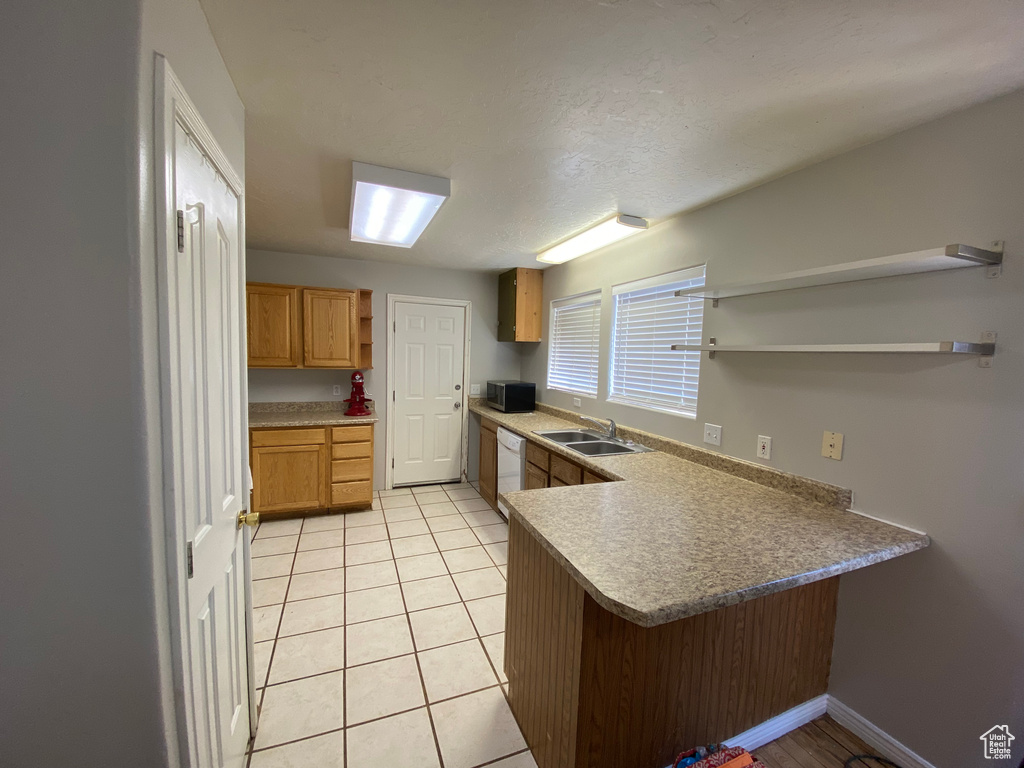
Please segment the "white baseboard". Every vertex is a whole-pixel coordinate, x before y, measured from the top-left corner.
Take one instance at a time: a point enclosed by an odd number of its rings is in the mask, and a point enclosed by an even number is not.
[[[825,714],[827,710],[828,694],[823,694],[770,719],[724,742],[728,746],[733,747],[738,746],[750,751],[774,740]]]
[[[935,768],[935,766],[844,704],[829,694],[827,705],[827,712],[838,723],[877,750],[880,755],[889,759],[904,768]]]

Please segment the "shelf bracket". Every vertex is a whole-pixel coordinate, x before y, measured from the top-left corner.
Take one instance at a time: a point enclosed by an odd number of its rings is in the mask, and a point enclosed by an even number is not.
[[[709,345],[713,346],[717,344],[716,337],[709,337]],[[717,353],[713,350],[708,352],[709,359],[714,359]]]
[[[993,361],[994,349],[992,354],[980,356],[978,362],[979,367],[984,368],[991,368],[993,364]],[[981,336],[981,343],[986,344],[995,344],[997,336],[997,332],[983,332]]]
[[[713,298],[712,301],[712,307],[716,309],[719,305],[719,299],[717,298]]]
[[[1001,276],[1002,266],[1002,259],[998,263],[990,264],[986,269],[986,278],[991,279],[998,278]],[[991,242],[991,250],[996,253],[1002,255],[1004,251],[1005,242],[1000,240]]]

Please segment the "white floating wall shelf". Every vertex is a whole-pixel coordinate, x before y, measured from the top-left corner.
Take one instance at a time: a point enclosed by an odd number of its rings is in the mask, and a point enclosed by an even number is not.
[[[989,267],[989,276],[998,276],[1003,257],[1003,241],[997,241],[987,249],[961,244],[952,244],[944,247],[774,275],[756,281],[706,286],[676,292],[676,296],[693,296],[712,300],[715,307],[720,299],[729,298],[904,275],[980,266]]]

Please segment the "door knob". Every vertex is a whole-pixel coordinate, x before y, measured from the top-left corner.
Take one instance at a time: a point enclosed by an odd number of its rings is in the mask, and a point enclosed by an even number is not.
[[[243,509],[243,510],[239,512],[237,519],[237,524],[240,529],[244,525],[252,526],[254,527],[258,525],[260,521],[260,517],[258,512],[249,512]]]
[[[454,404],[454,409],[458,410],[459,409],[463,406],[462,405],[460,401],[456,401]]]

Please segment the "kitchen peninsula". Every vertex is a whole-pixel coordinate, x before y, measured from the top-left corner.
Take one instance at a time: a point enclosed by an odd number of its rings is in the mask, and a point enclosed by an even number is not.
[[[544,406],[532,414],[501,414],[476,401],[471,411],[615,482],[512,492],[503,497],[510,513],[505,659],[510,705],[540,768],[607,767],[663,768],[683,747],[727,739],[827,691],[840,574],[929,546],[928,536],[849,512],[850,491],[635,431],[619,431],[657,452],[591,459],[533,433],[579,426],[574,414]]]

